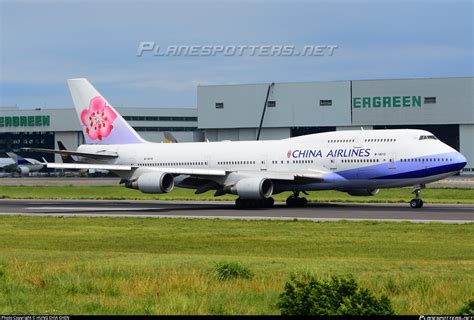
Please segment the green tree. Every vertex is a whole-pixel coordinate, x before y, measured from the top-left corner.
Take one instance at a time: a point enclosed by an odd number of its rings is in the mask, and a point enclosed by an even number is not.
[[[474,300],[468,300],[461,308],[458,312],[460,315],[464,315],[469,316],[474,315]]]
[[[360,288],[352,276],[342,277],[333,277],[329,280],[319,280],[313,277],[299,279],[295,276],[291,276],[289,280],[286,282],[284,292],[279,296],[278,307],[283,315],[393,315],[394,313],[390,300],[385,296],[377,298],[367,288]]]

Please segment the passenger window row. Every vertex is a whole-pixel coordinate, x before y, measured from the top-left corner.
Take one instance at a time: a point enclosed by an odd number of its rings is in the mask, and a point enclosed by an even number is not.
[[[298,163],[296,164],[307,163],[313,163],[313,160],[292,160],[292,163]]]
[[[217,165],[235,165],[250,164],[254,164],[257,162],[253,161],[221,161],[217,163],[219,164]]]
[[[397,140],[398,139],[390,138],[386,138],[384,139],[365,139],[364,142],[396,142]]]
[[[375,138],[373,139],[365,139],[364,142],[395,142],[398,140],[393,138],[375,139]],[[328,140],[328,143],[340,143],[355,142],[355,139],[337,139],[333,140]]]
[[[333,140],[328,140],[328,143],[346,143],[355,142],[355,139],[337,139]]]
[[[207,162],[160,162],[158,163],[139,163],[138,166],[144,166],[148,167],[153,166],[160,167],[183,166],[200,166],[207,165]],[[408,159],[401,159],[400,162],[443,162],[452,161],[452,158],[412,158]],[[381,159],[342,159],[342,163],[379,163]],[[255,164],[255,161],[222,161],[217,163],[220,165],[236,165]],[[314,163],[314,160],[304,159],[306,160],[292,160],[292,164]],[[274,160],[273,159],[272,164],[278,164],[278,161]],[[285,163],[282,159],[281,164]],[[287,165],[289,162],[287,160]]]
[[[401,159],[401,162],[441,162],[446,161],[444,162],[451,161],[452,161],[452,158],[414,158],[412,159]]]
[[[162,162],[158,163],[141,163],[137,164],[140,166],[144,166],[151,167],[149,166],[155,167],[153,166],[159,167],[163,167],[182,166],[198,166],[207,165],[207,162],[165,162]]]
[[[342,162],[345,163],[377,163],[381,160],[377,159],[342,159]]]

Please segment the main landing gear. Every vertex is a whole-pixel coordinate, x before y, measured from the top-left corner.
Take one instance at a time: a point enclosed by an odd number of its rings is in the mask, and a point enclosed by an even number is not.
[[[421,198],[421,190],[425,188],[425,185],[420,185],[419,187],[415,187],[415,190],[412,192],[415,194],[415,198],[410,201],[410,207],[413,208],[422,208],[423,206],[423,201]]]
[[[292,195],[286,199],[286,205],[289,207],[305,207],[307,204],[307,199],[304,197],[299,197],[299,191],[294,191]]]
[[[269,208],[273,207],[274,203],[274,199],[270,197],[271,198],[257,199],[245,199],[239,198],[235,200],[235,204],[238,209],[253,208]]]

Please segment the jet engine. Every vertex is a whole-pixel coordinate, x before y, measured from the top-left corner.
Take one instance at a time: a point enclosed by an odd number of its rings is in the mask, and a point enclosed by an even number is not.
[[[17,168],[17,172],[22,175],[28,175],[30,171],[30,169],[28,167],[24,166],[18,166]]]
[[[266,178],[245,178],[238,181],[231,189],[231,193],[239,195],[243,199],[262,199],[271,197],[273,190],[273,184],[271,180]]]
[[[125,183],[126,188],[130,188],[137,189],[144,193],[157,194],[164,193],[168,193],[172,191],[174,186],[174,179],[172,175],[168,173],[160,172],[156,172],[152,173],[148,173],[140,175],[135,181]]]
[[[378,194],[380,190],[381,189],[351,189],[353,190],[349,190],[345,191],[350,195],[355,196],[374,196]]]

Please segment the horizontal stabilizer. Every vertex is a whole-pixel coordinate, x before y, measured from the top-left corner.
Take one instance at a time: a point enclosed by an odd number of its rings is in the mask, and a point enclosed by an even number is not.
[[[36,152],[49,153],[65,155],[72,155],[89,158],[94,159],[113,159],[118,157],[118,154],[111,152],[106,152],[106,151],[99,153],[88,153],[72,151],[64,150],[47,149],[41,148],[21,148],[22,150],[30,152]]]

